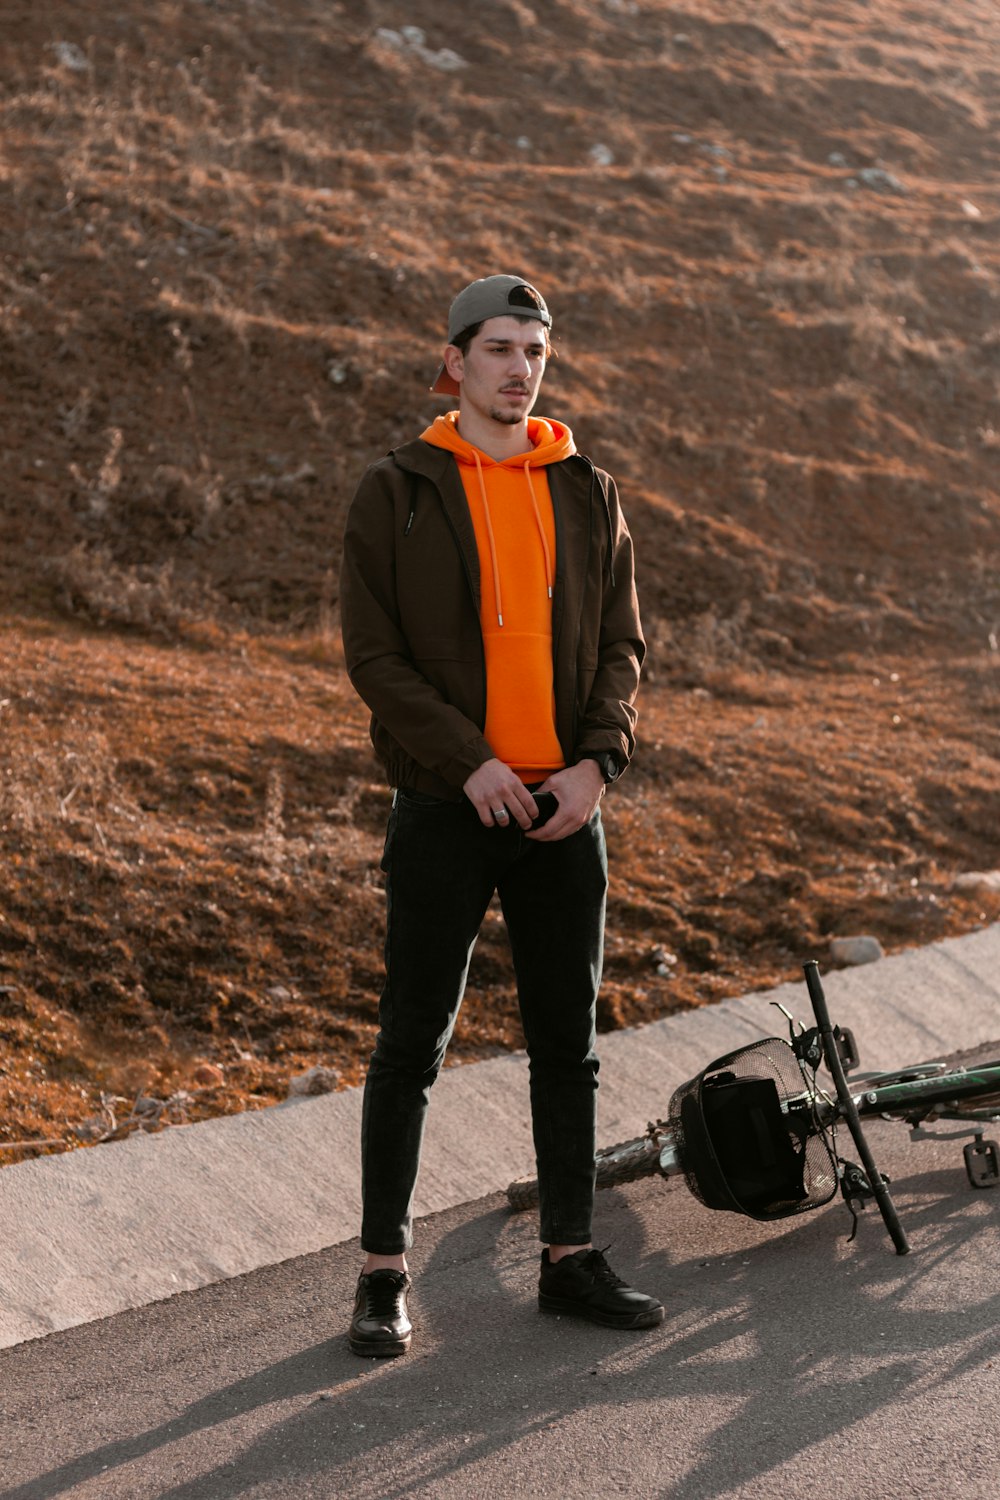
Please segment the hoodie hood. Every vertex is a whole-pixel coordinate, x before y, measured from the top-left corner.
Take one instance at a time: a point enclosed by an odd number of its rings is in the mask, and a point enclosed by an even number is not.
[[[528,437],[533,447],[524,453],[512,456],[502,461],[495,460],[463,438],[458,429],[459,412],[455,410],[437,417],[421,434],[421,440],[452,453],[460,464],[474,466],[478,462],[484,468],[495,467],[522,470],[526,467],[536,468],[566,459],[577,451],[571,430],[565,424],[549,419],[534,417],[528,417]]]

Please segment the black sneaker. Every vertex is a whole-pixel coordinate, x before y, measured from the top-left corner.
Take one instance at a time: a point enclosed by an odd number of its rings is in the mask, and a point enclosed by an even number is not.
[[[385,1357],[402,1355],[410,1348],[412,1327],[408,1317],[407,1294],[412,1283],[407,1273],[386,1268],[359,1275],[354,1313],[349,1332],[350,1347],[355,1354],[368,1357]]]
[[[664,1320],[664,1308],[656,1299],[632,1289],[611,1270],[602,1252],[594,1249],[578,1251],[551,1264],[547,1249],[542,1252],[539,1288],[539,1307],[542,1312],[575,1316],[608,1326],[629,1329],[644,1329],[656,1326]]]

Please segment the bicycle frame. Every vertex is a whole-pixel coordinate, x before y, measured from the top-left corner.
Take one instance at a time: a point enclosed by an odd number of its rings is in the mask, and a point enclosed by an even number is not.
[[[1000,1065],[992,1065],[965,1070],[962,1076],[946,1072],[943,1065],[940,1073],[923,1078],[889,1079],[881,1083],[876,1074],[855,1097],[856,1104],[865,1106],[863,1113],[893,1115],[918,1124],[935,1106],[932,1097],[940,1093],[943,1074],[948,1086],[949,1098],[954,1101],[981,1096],[986,1088],[1000,1089]],[[985,1121],[997,1118],[998,1109],[971,1110],[967,1109],[950,1111],[941,1106],[938,1111],[942,1117],[969,1120],[980,1119]],[[932,1098],[930,1103],[921,1103],[921,1094]]]

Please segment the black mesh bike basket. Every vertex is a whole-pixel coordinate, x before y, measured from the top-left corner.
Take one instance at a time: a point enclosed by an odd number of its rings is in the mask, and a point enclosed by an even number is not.
[[[693,1194],[710,1209],[734,1211],[759,1220],[780,1219],[829,1203],[839,1185],[834,1155],[813,1122],[810,1097],[798,1062],[789,1044],[780,1038],[767,1038],[722,1057],[674,1092],[668,1113],[682,1169]]]

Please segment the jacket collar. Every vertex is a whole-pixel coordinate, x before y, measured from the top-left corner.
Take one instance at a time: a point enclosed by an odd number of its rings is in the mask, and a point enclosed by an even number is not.
[[[417,438],[393,450],[391,456],[398,466],[409,472],[420,474],[440,484],[450,466],[453,455],[446,450],[427,443]]]

